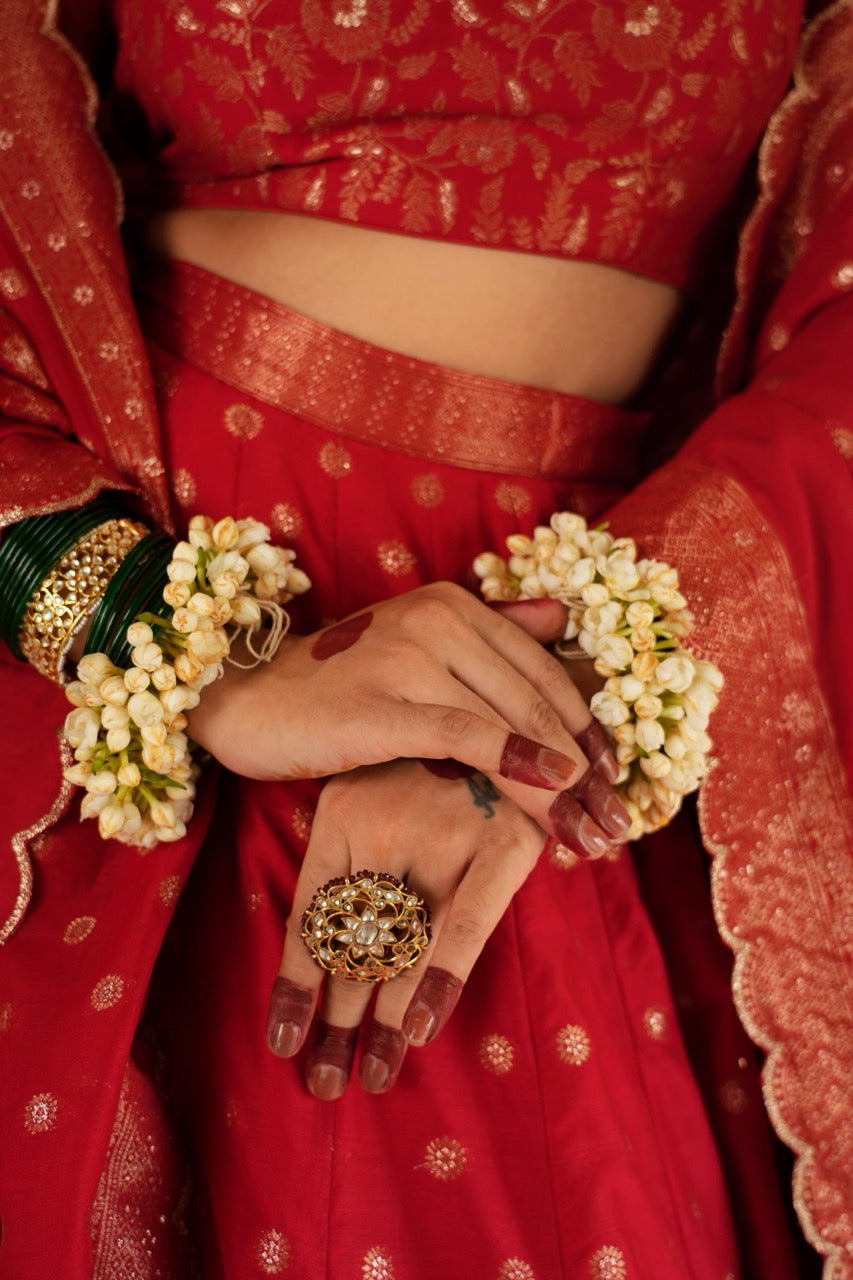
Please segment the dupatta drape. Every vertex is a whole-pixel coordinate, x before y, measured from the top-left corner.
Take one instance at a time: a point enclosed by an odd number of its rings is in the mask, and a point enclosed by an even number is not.
[[[849,779],[853,774],[853,676],[849,656],[853,530],[853,162],[853,8],[844,0],[819,14],[804,42],[794,89],[770,123],[759,160],[760,196],[741,237],[737,305],[725,339],[719,373],[726,399],[674,457],[611,512],[611,528],[677,564],[697,618],[696,645],[725,669],[728,684],[713,727],[718,762],[701,795],[703,834],[714,859],[714,897],[719,927],[736,954],[734,997],[749,1034],[768,1052],[764,1094],[778,1133],[797,1153],[794,1199],[806,1234],[826,1258],[826,1280],[852,1275],[853,1136],[850,1121],[851,999],[849,937],[853,842]],[[169,524],[169,508],[149,373],[129,294],[118,234],[119,196],[92,128],[96,100],[82,63],[57,30],[55,4],[29,0],[4,7],[4,74],[0,97],[0,514],[2,523],[84,502],[102,488],[130,489],[158,523]],[[22,925],[32,886],[31,842],[47,829],[58,782],[54,736],[63,699],[6,661],[0,664],[6,760],[13,761],[15,786],[5,818],[7,853],[0,863],[0,918],[8,955],[38,945],[39,911]],[[92,1158],[105,1162],[108,1125]]]

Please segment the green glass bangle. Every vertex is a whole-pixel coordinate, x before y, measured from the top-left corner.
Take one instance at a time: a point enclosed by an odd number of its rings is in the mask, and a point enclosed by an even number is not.
[[[123,604],[122,613],[109,637],[107,651],[112,661],[119,667],[126,668],[131,664],[131,645],[127,642],[126,633],[130,624],[144,612],[151,611],[158,613],[162,611],[162,592],[168,580],[167,569],[175,544],[168,540],[163,546],[155,547],[134,582],[134,590]]]
[[[85,643],[85,653],[105,652],[117,666],[128,666],[130,659],[130,647],[126,641],[126,630],[136,617],[147,608],[152,599],[156,602],[167,580],[166,570],[175,544],[166,534],[152,533],[138,542],[116,571],[97,609]]]
[[[113,576],[93,616],[83,652],[103,652],[106,639],[110,633],[117,609],[123,596],[129,589],[130,576],[147,556],[152,539],[159,535],[151,533],[139,541],[131,550]]]
[[[19,631],[28,603],[44,579],[77,542],[93,529],[109,520],[127,517],[128,513],[116,498],[104,495],[84,507],[45,516],[30,517],[9,527],[0,545],[0,581],[4,582],[0,601],[0,633],[15,657],[24,660],[19,645]]]

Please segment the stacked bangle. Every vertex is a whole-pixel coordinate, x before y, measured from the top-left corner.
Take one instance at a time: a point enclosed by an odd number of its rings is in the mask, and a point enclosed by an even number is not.
[[[144,526],[123,518],[100,524],[81,538],[40,583],[25,609],[18,637],[21,652],[39,672],[62,684],[64,662],[75,635],[102,597],[119,565],[145,532]]]
[[[188,540],[173,544],[161,535],[150,535],[133,548],[108,589],[89,635],[89,650],[78,665],[78,679],[66,685],[66,695],[76,708],[66,717],[65,734],[76,760],[64,777],[85,789],[80,817],[97,818],[101,835],[146,848],[160,841],[181,839],[193,809],[194,783],[198,770],[192,761],[186,714],[198,705],[201,690],[221,674],[234,636],[243,630],[251,665],[272,659],[290,621],[281,604],[311,586],[307,576],[294,565],[294,552],[269,545],[269,528],[255,519],[215,521],[198,515],[190,521]],[[129,660],[126,670],[110,659],[126,645]],[[111,647],[111,655],[91,648],[102,639]],[[252,643],[266,621],[261,645]]]
[[[17,659],[28,659],[54,678],[60,678],[63,651],[130,541],[132,525],[116,499],[105,495],[84,507],[45,516],[28,518],[7,528],[0,546],[0,578],[4,585],[0,601],[0,633]],[[90,534],[84,551],[75,559],[73,551]],[[68,582],[60,582],[60,565],[69,570]],[[81,593],[89,599],[87,609],[80,613]],[[42,593],[41,586],[51,578],[51,584]],[[111,561],[108,572],[104,568]]]
[[[118,666],[125,667],[130,665],[130,647],[126,638],[127,629],[134,619],[157,606],[162,598],[162,590],[167,581],[167,570],[174,547],[174,540],[161,533],[150,533],[136,544],[124,559],[113,575],[95,614],[85,645],[85,653],[104,652]]]

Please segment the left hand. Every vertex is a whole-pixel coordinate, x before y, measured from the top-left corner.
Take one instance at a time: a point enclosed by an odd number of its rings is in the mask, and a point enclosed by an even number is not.
[[[540,855],[548,825],[546,792],[541,826],[481,774],[454,779],[437,776],[419,761],[407,760],[364,768],[332,778],[321,794],[288,925],[282,961],[270,1005],[267,1033],[269,1047],[281,1057],[293,1056],[305,1041],[325,977],[301,939],[301,919],[315,892],[330,879],[369,868],[393,874],[428,903],[432,912],[432,940],[424,958],[392,980],[379,983],[373,1018],[362,1034],[361,1083],[370,1092],[383,1092],[393,1086],[409,1044],[420,1045],[432,1040],[448,1017],[483,946]],[[362,1019],[372,995],[372,985],[334,976],[327,980],[307,1059],[307,1086],[318,1098],[335,1099],[346,1088]]]

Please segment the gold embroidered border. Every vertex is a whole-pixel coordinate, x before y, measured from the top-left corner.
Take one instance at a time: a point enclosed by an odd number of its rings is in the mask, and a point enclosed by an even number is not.
[[[835,61],[848,69],[853,55],[853,0],[835,0],[815,16],[805,29],[794,68],[792,88],[770,119],[758,152],[758,196],[741,229],[735,275],[736,301],[723,338],[717,363],[717,386],[720,397],[732,393],[743,377],[751,311],[763,262],[773,218],[777,215],[794,167],[809,168],[810,184],[802,171],[805,199],[816,191],[819,166],[819,151],[828,131],[839,130],[845,122],[853,128],[853,97],[846,79],[842,98],[834,102],[824,101]],[[813,234],[820,231],[819,220],[799,218],[795,224],[800,254]],[[814,109],[821,106],[824,123],[818,138],[812,132]]]
[[[126,1067],[104,1165],[92,1207],[91,1230],[93,1253],[92,1280],[155,1280],[159,1277],[198,1276],[190,1248],[185,1220],[190,1183],[182,1179],[162,1103],[153,1084],[135,1062],[132,1052]]]
[[[691,461],[675,461],[642,488],[642,518],[635,508],[631,516],[650,550],[676,564],[697,619],[697,646],[723,669],[727,681],[712,727],[717,763],[699,795],[703,838],[713,855],[713,901],[720,933],[735,952],[734,1000],[748,1033],[768,1054],[763,1077],[766,1105],[778,1134],[796,1152],[795,1204],[807,1237],[826,1257],[825,1280],[850,1278],[850,1207],[853,1202],[853,1125],[850,1112],[853,990],[849,927],[853,890],[853,811],[826,704],[817,685],[807,623],[785,551],[746,491],[731,477]]]
[[[62,818],[70,803],[75,789],[73,783],[63,780],[60,789],[49,810],[31,826],[13,835],[11,843],[18,869],[19,888],[11,913],[0,925],[0,945],[4,944],[16,931],[28,909],[33,890],[33,873],[29,847],[34,840],[48,831]],[[71,751],[63,736],[59,735],[59,749],[63,770],[73,762]]]
[[[128,295],[121,246],[115,229],[120,213],[117,179],[93,131],[97,91],[80,57],[56,28],[58,0],[30,0],[27,11],[18,6],[9,28],[0,101],[12,144],[4,154],[0,187],[0,211],[20,255],[52,317],[94,419],[124,475],[132,476],[145,491],[157,519],[168,525],[169,513],[153,391],[143,348]],[[83,288],[92,289],[92,301],[78,314],[73,294]],[[88,423],[76,423],[80,437],[86,439]]]

